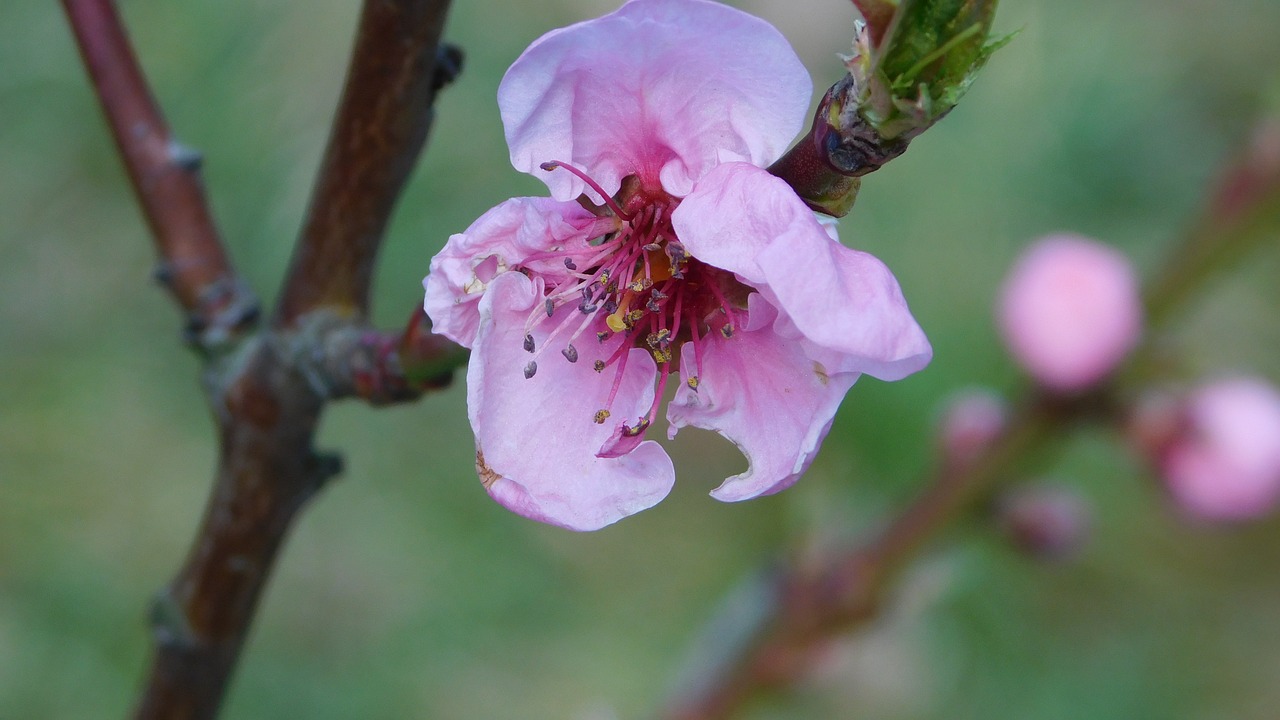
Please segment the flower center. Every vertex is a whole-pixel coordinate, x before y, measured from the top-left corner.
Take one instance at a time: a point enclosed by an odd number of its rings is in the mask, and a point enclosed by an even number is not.
[[[651,192],[625,180],[618,199],[609,196],[585,173],[562,162],[544,163],[543,170],[564,169],[575,174],[606,200],[600,211],[607,231],[589,242],[558,247],[525,259],[526,264],[534,261],[561,260],[564,273],[537,273],[544,279],[545,299],[527,320],[522,347],[532,355],[523,372],[528,379],[535,375],[540,357],[548,347],[559,348],[564,360],[576,364],[582,355],[594,355],[593,366],[598,373],[612,368],[615,376],[605,405],[594,414],[594,422],[602,424],[608,419],[632,348],[644,348],[658,365],[658,388],[647,416],[621,428],[623,437],[636,438],[653,423],[670,373],[676,369],[681,352],[693,352],[694,373],[686,379],[690,388],[697,391],[702,362],[701,343],[713,332],[729,339],[745,311],[748,289],[730,273],[704,264],[688,255],[671,225],[671,214],[681,201],[661,191]],[[618,333],[627,338],[608,353],[604,349],[604,343]],[[551,328],[539,343],[535,343],[534,330],[549,324]],[[583,335],[594,335],[596,342],[580,347]]]

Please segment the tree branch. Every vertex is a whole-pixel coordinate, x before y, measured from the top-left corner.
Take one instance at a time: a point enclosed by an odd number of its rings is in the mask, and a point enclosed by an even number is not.
[[[438,45],[450,0],[366,0],[345,88],[305,222],[275,317],[276,326],[293,325],[303,313],[323,306],[345,315],[364,315],[367,310],[372,271],[391,211],[424,144],[432,121],[432,106],[437,90],[450,81],[460,68],[461,53],[450,47],[441,52]]]
[[[745,703],[762,692],[789,687],[808,670],[817,650],[826,639],[874,618],[885,595],[901,569],[929,543],[961,517],[977,508],[1004,481],[1020,476],[1028,463],[1058,446],[1073,425],[1090,418],[1116,417],[1115,389],[1141,381],[1160,344],[1158,333],[1173,315],[1223,264],[1237,259],[1265,238],[1274,238],[1280,218],[1280,125],[1262,124],[1249,151],[1227,169],[1204,212],[1161,273],[1147,286],[1148,333],[1113,386],[1074,398],[1036,394],[1025,397],[1007,423],[1007,430],[972,461],[944,463],[924,481],[922,494],[868,541],[811,564],[793,562],[761,575],[731,612],[714,619],[702,656],[660,716],[668,720],[721,720],[732,717]]]
[[[111,0],[62,0],[84,62],[152,234],[160,260],[156,275],[169,289],[187,316],[187,340],[206,349],[221,345],[248,329],[258,317],[258,303],[250,290],[234,273],[210,214],[199,175],[200,155],[174,140],[152,96],[129,43],[116,8]]]
[[[437,49],[448,0],[366,0],[347,84],[305,228],[283,296],[276,327],[217,353],[206,353],[205,384],[219,429],[219,460],[215,482],[196,541],[179,573],[153,604],[154,658],[136,717],[154,720],[215,718],[277,553],[299,509],[341,468],[339,458],[314,450],[314,434],[325,402],[354,395],[377,405],[414,399],[425,390],[443,386],[467,355],[458,347],[433,335],[420,310],[403,333],[378,333],[364,320],[373,261],[394,203],[425,142],[435,92],[457,73],[462,57],[455,48]],[[208,350],[240,337],[257,316],[256,302],[232,270],[211,219],[198,178],[199,156],[172,140],[129,46],[111,0],[63,0],[64,7],[155,239],[162,263],[158,272],[189,316],[192,341]]]

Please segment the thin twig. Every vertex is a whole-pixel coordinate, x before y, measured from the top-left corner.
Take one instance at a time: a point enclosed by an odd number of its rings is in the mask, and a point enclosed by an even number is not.
[[[455,75],[462,57],[455,48],[439,53],[439,42],[450,0],[370,0],[365,3],[345,88],[297,248],[276,313],[276,326],[292,325],[307,311],[324,306],[342,314],[366,315],[372,272],[388,219],[429,132],[435,93]]]
[[[161,261],[155,275],[168,287],[187,316],[187,331],[190,341],[207,348],[219,345],[249,328],[257,318],[258,302],[233,271],[214,224],[199,176],[200,155],[175,140],[154,100],[132,50],[112,0],[63,0],[63,5],[87,69],[151,231]]]

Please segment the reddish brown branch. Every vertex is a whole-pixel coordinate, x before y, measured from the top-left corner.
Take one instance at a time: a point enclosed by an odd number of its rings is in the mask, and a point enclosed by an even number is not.
[[[206,719],[215,717],[274,559],[297,511],[339,468],[338,460],[315,453],[312,443],[323,400],[277,342],[261,336],[249,345],[245,366],[228,388],[215,390],[213,399],[219,420],[220,460],[214,487],[197,540],[177,577],[155,602],[152,615],[155,649],[149,680],[136,717],[149,720]]]
[[[431,107],[437,90],[457,71],[458,51],[439,52],[439,43],[449,0],[366,0],[345,88],[307,216],[276,315],[277,326],[293,325],[303,313],[323,306],[343,314],[363,315],[367,309],[371,278],[376,255],[394,205],[424,143],[431,124]]]
[[[215,718],[275,558],[297,512],[339,468],[339,460],[314,451],[314,433],[325,401],[352,395],[380,404],[415,399],[425,390],[444,385],[465,356],[455,346],[433,336],[417,314],[404,333],[386,334],[370,330],[363,318],[373,260],[395,200],[425,141],[434,93],[457,72],[460,55],[450,48],[435,61],[447,0],[367,0],[345,94],[280,312],[281,326],[245,341],[232,352],[209,354],[205,382],[219,427],[220,454],[216,480],[196,541],[179,574],[153,605],[155,653],[137,718]],[[256,315],[256,304],[233,273],[210,216],[198,178],[199,156],[174,142],[147,87],[111,0],[62,0],[163,260],[159,272],[190,317],[195,340],[206,348],[241,332]]]
[[[747,640],[720,649],[688,681],[661,716],[669,720],[719,720],[732,717],[747,701],[764,691],[789,687],[807,671],[817,648],[834,636],[873,618],[899,570],[925,546],[973,508],[1003,480],[1019,474],[1028,460],[1047,450],[1068,433],[1071,424],[1085,418],[1118,418],[1114,392],[1105,388],[1074,398],[1043,396],[1027,399],[1008,423],[1008,431],[971,462],[945,464],[925,480],[923,493],[868,542],[813,564],[791,564],[772,573],[755,596],[757,607],[743,627],[732,628],[724,635]],[[1280,134],[1273,123],[1262,124],[1248,153],[1227,168],[1207,207],[1161,273],[1148,285],[1148,335],[1114,383],[1116,387],[1138,381],[1159,350],[1158,331],[1218,268],[1240,257],[1262,239],[1273,238],[1280,218]]]
[[[200,156],[174,140],[152,96],[129,43],[112,0],[62,0],[83,59],[155,241],[160,263],[156,276],[166,284],[188,316],[189,339],[206,346],[220,343],[252,323],[257,314],[257,301],[236,276],[225,253],[207,205],[199,175]]]
[[[1010,422],[1010,430],[978,457],[962,464],[945,464],[937,469],[915,501],[869,541],[815,563],[786,565],[766,578],[767,586],[756,594],[764,606],[747,632],[748,641],[714,658],[693,677],[661,716],[668,720],[720,720],[733,717],[746,702],[761,692],[789,687],[807,672],[818,648],[830,638],[876,616],[884,595],[901,568],[928,542],[949,526],[958,513],[1016,470],[1017,461],[1054,439],[1051,430],[1097,409],[1091,402],[1060,403],[1042,399],[1028,403]]]

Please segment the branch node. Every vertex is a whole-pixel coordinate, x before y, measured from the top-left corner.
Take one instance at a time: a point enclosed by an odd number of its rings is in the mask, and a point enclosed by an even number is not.
[[[255,328],[261,314],[260,304],[256,296],[243,280],[236,276],[225,276],[203,288],[194,311],[188,314],[183,333],[185,343],[207,353],[222,350],[244,334]],[[170,264],[163,263],[156,270],[156,278],[162,282],[173,275]]]
[[[157,645],[186,649],[196,648],[199,644],[195,633],[188,621],[181,605],[174,597],[170,588],[165,588],[158,592],[153,598],[148,611],[148,621]]]
[[[458,78],[464,67],[465,53],[459,46],[449,43],[443,43],[438,50],[432,81],[432,91],[438,91],[451,84]]]
[[[309,459],[309,467],[314,486],[317,490],[325,485],[331,480],[342,474],[345,470],[345,462],[343,456],[339,453],[331,451],[314,451]]]
[[[203,155],[200,151],[171,139],[167,147],[167,151],[170,162],[184,171],[191,173],[197,173],[201,169],[204,159]]]

